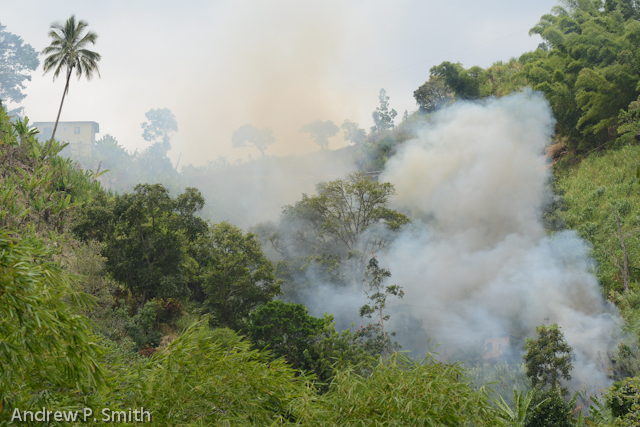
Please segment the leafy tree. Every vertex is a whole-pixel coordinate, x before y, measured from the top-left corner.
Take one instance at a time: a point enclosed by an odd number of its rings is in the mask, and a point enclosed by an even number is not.
[[[91,31],[84,33],[88,25],[86,21],[81,20],[76,23],[75,15],[72,15],[64,24],[58,23],[52,24],[49,35],[52,39],[51,44],[42,51],[40,55],[48,55],[44,61],[43,67],[45,73],[53,71],[54,80],[58,77],[62,69],[66,67],[66,83],[52,135],[47,148],[51,145],[56,131],[65,96],[69,89],[69,81],[74,68],[79,80],[83,75],[90,81],[96,72],[99,76],[98,63],[101,58],[99,54],[87,49],[89,44],[95,44],[98,35]]]
[[[301,304],[287,303],[275,300],[257,308],[250,316],[250,322],[248,328],[248,337],[259,348],[267,348],[272,351],[275,356],[282,357],[296,369],[312,372],[322,381],[327,381],[331,379],[337,370],[347,366],[370,369],[373,361],[362,346],[358,342],[357,337],[352,335],[348,330],[338,333],[335,328],[332,316],[326,315],[322,318],[317,318],[309,315],[305,306]]]
[[[143,132],[142,136],[145,141],[153,142],[155,144],[159,144],[165,153],[170,150],[171,146],[170,144],[171,134],[178,131],[178,125],[174,114],[167,108],[163,108],[161,109],[152,109],[145,113],[147,121],[142,123],[141,125]]]
[[[279,231],[273,236],[272,243],[288,260],[302,255],[306,263],[313,262],[326,267],[336,283],[350,283],[356,288],[364,272],[365,260],[368,253],[374,252],[387,246],[393,238],[393,233],[409,222],[409,217],[388,208],[389,199],[395,192],[392,184],[375,181],[367,174],[359,172],[348,175],[343,179],[317,184],[317,196],[303,195],[303,199],[292,206],[286,206],[283,210]]]
[[[370,128],[372,132],[377,132],[389,130],[394,127],[394,120],[397,115],[396,109],[389,110],[389,96],[386,95],[386,89],[381,89],[379,94],[379,98],[380,106],[376,108],[372,115],[374,122],[374,126]]]
[[[286,303],[276,300],[261,306],[250,314],[250,322],[248,328],[248,338],[259,348],[269,348],[278,357],[283,356],[295,369],[305,369],[305,353],[308,354],[315,338],[321,331],[324,321],[308,314],[307,308],[301,304]]]
[[[524,422],[524,427],[547,427],[551,426],[558,427],[575,427],[572,418],[571,406],[566,402],[559,388],[551,388],[549,391],[538,388],[532,392],[532,397],[529,403],[529,410]]]
[[[464,99],[472,99],[480,96],[480,85],[479,78],[483,71],[481,67],[473,67],[468,70],[464,69],[461,64],[457,63],[443,62],[442,64],[432,67],[430,71],[431,77],[438,81],[440,80],[455,93],[457,97]]]
[[[156,323],[156,317],[158,309],[158,303],[155,301],[147,301],[144,306],[139,310],[137,314],[130,318],[127,318],[127,322],[125,328],[126,332],[136,345],[134,350],[138,350],[145,346],[156,347],[160,344],[162,334],[155,329]]]
[[[19,103],[27,96],[22,92],[25,88],[24,81],[30,81],[32,77],[28,74],[37,68],[39,64],[37,53],[33,47],[29,44],[24,43],[22,38],[5,30],[7,28],[0,23],[0,104],[3,102],[10,102]]]
[[[622,15],[623,19],[626,21],[630,19],[637,19],[640,14],[640,5],[638,5],[637,1],[631,0],[605,0],[604,4],[604,8],[605,12],[614,12],[619,11]]]
[[[526,86],[544,93],[550,104],[557,122],[556,131],[570,150],[585,153],[604,147],[617,137],[616,128],[621,120],[628,124],[628,116],[620,115],[620,110],[627,110],[630,103],[635,100],[640,92],[640,27],[637,2],[630,0],[608,0],[603,7],[602,1],[587,0],[583,1],[561,1],[530,30],[530,34],[540,35],[544,41],[538,48],[506,63],[499,62],[485,70],[479,67],[464,68],[458,63],[445,62],[431,69],[429,81],[415,92],[416,100],[423,110],[431,110],[430,94],[440,79],[460,99],[472,99],[490,96],[502,96]],[[622,142],[629,142],[629,135]]]
[[[257,307],[267,303],[280,293],[280,280],[276,279],[274,265],[263,253],[259,242],[253,233],[243,233],[241,229],[227,222],[211,225],[209,232],[203,235],[198,242],[202,286],[205,296],[204,307],[207,312],[212,314],[211,322],[216,326],[224,326],[237,330],[244,329],[250,313]]]
[[[617,131],[619,135],[621,135],[620,139],[622,143],[631,143],[635,141],[638,136],[640,136],[640,98],[630,103],[627,110],[621,109],[618,118],[618,125]]]
[[[620,426],[636,426],[640,421],[640,378],[637,376],[631,378],[627,378],[622,381],[616,382],[606,391],[605,396],[608,408],[614,418],[618,418]],[[604,416],[604,408],[600,408]]]
[[[448,100],[453,98],[453,92],[447,87],[442,78],[432,77],[415,91],[414,91],[413,95],[421,111],[426,112],[430,112],[435,110],[441,106],[447,103]]]
[[[330,120],[324,121],[316,120],[304,125],[300,129],[300,133],[309,133],[314,142],[322,148],[320,149],[327,149],[329,143],[328,139],[334,136],[339,132],[339,128]]]
[[[537,339],[527,338],[525,346],[526,353],[523,357],[527,368],[527,375],[531,380],[533,386],[538,386],[543,387],[548,385],[555,389],[558,385],[561,378],[571,380],[570,372],[573,368],[572,361],[574,359],[573,350],[565,341],[564,336],[557,324],[554,324],[549,326],[543,325],[536,327]]]
[[[364,129],[361,129],[357,123],[351,122],[349,120],[345,120],[341,127],[344,131],[344,140],[352,143],[357,146],[364,142],[366,138],[366,133]]]
[[[232,138],[233,147],[241,148],[239,147],[253,146],[257,148],[263,157],[268,145],[269,146],[275,143],[275,138],[273,135],[273,131],[269,128],[259,129],[249,124],[245,124],[234,131]]]
[[[175,199],[171,199],[166,188],[159,184],[138,184],[133,192],[115,196],[111,201],[102,195],[82,208],[72,230],[83,240],[96,239],[106,244],[103,254],[107,259],[106,266],[113,278],[122,283],[131,291],[141,309],[149,299],[157,296],[164,297],[184,297],[188,295],[186,267],[189,258],[187,252],[186,245],[194,241],[207,230],[206,222],[194,216],[204,205],[204,200],[197,190],[189,188]]]
[[[370,301],[370,304],[366,304],[359,309],[360,317],[365,317],[370,319],[375,315],[378,320],[377,324],[369,324],[365,330],[363,330],[363,334],[371,333],[366,345],[371,352],[385,356],[390,352],[399,350],[400,346],[396,343],[391,343],[390,336],[395,336],[395,332],[386,333],[384,322],[390,319],[390,315],[385,312],[387,305],[387,300],[392,296],[403,298],[404,292],[401,286],[397,285],[383,285],[384,280],[391,277],[390,270],[379,267],[376,256],[373,256],[368,263],[363,281],[368,284],[365,288],[365,294]]]

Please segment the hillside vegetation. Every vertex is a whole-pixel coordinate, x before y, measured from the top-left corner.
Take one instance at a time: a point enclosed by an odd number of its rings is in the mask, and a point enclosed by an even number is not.
[[[110,413],[144,407],[151,419],[129,419],[121,425],[192,426],[216,425],[263,426],[288,425],[319,426],[637,426],[640,421],[640,147],[640,22],[640,4],[624,0],[563,0],[531,30],[545,41],[537,50],[485,69],[446,62],[432,68],[429,79],[413,93],[420,108],[395,125],[395,113],[383,89],[373,117],[376,125],[367,133],[355,123],[344,122],[352,145],[325,158],[349,157],[359,170],[318,183],[316,195],[299,194],[296,202],[282,208],[279,222],[263,222],[246,231],[228,221],[210,221],[225,207],[214,184],[199,190],[194,183],[247,173],[255,165],[280,164],[269,157],[234,166],[224,160],[178,172],[166,156],[170,143],[169,131],[157,130],[150,148],[141,153],[127,153],[112,136],[101,139],[91,157],[72,159],[64,155],[65,143],[39,141],[27,118],[11,118],[0,105],[0,425],[42,425],[35,412],[45,407],[68,411],[78,419],[50,420],[49,425],[102,425]],[[393,274],[376,260],[413,221],[391,206],[395,186],[375,179],[386,163],[415,132],[415,124],[430,125],[435,111],[450,103],[504,96],[528,86],[544,93],[558,122],[548,151],[554,174],[551,185],[556,197],[544,214],[549,234],[568,228],[589,242],[602,294],[623,315],[617,348],[600,358],[612,386],[602,395],[569,394],[560,381],[570,379],[572,352],[557,325],[541,325],[517,352],[517,360],[485,363],[482,346],[471,345],[458,349],[459,363],[443,361],[430,351],[422,360],[403,354],[388,325],[390,302],[404,298],[403,287],[383,281]],[[340,331],[332,314],[314,318],[299,300],[317,291],[319,282],[338,290],[355,289],[368,298],[359,312],[363,325]],[[149,124],[145,129],[162,129],[160,122]],[[84,420],[85,408],[94,412]]]

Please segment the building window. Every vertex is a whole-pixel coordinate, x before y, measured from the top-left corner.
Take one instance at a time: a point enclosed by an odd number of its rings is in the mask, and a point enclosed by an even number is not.
[[[67,132],[67,128],[65,127],[63,127],[63,132]]]
[[[492,350],[492,342],[488,342],[487,344],[486,342],[486,350],[489,352],[493,351]]]
[[[80,134],[80,127],[74,127],[74,134]]]
[[[46,134],[51,134],[53,130],[52,127],[44,127],[44,129],[43,133]]]

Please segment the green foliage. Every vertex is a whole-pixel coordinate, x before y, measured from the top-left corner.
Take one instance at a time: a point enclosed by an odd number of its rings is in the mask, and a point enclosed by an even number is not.
[[[350,330],[339,332],[335,329],[335,323],[332,315],[324,314],[322,328],[316,336],[309,351],[305,356],[305,363],[324,385],[315,384],[322,391],[328,391],[327,384],[333,379],[336,373],[347,368],[362,376],[370,374],[380,357],[373,357],[364,345],[362,338],[358,332],[352,334]]]
[[[401,123],[390,130],[383,132],[378,132],[369,134],[364,142],[357,147],[353,155],[356,164],[360,170],[374,172],[383,170],[387,160],[393,156],[404,142],[415,137],[415,127],[416,123],[424,118],[422,113],[418,112],[409,116],[408,120]]]
[[[85,392],[104,383],[105,372],[99,363],[100,351],[89,322],[79,311],[88,309],[92,303],[91,298],[80,291],[71,278],[65,274],[59,264],[53,261],[55,253],[40,240],[32,238],[18,238],[0,228],[0,336],[0,413],[3,419],[16,408],[48,406],[51,402],[64,402],[64,395],[78,391]],[[0,425],[5,425],[5,421],[0,420]]]
[[[35,138],[36,131],[31,128],[26,117],[12,124],[4,108],[0,108],[0,155],[3,160],[0,167],[0,227],[29,230],[52,241],[60,238],[64,231],[64,226],[69,213],[79,203],[94,194],[103,191],[93,175],[81,171],[69,161],[61,158],[56,154],[63,148],[57,142],[53,143],[48,154],[44,154],[44,148]]]
[[[371,133],[379,132],[383,132],[394,128],[394,120],[398,113],[393,109],[389,110],[389,96],[386,95],[385,89],[380,89],[379,98],[380,105],[372,114],[374,125],[371,129]]]
[[[535,407],[531,407],[531,401],[533,400],[535,392],[528,392],[513,390],[513,408],[500,396],[496,404],[501,413],[499,418],[505,422],[510,426],[517,427],[524,427],[525,420],[529,412],[534,412],[539,409],[540,406],[548,402],[550,398],[545,399],[539,402]]]
[[[565,223],[567,227],[575,230],[592,244],[592,254],[598,266],[595,272],[606,294],[615,291],[620,292],[624,290],[624,255],[626,251],[629,277],[632,287],[639,279],[638,261],[640,256],[640,243],[636,237],[640,218],[637,213],[640,206],[640,185],[635,178],[635,174],[640,148],[636,146],[626,146],[619,150],[611,151],[599,156],[592,156],[582,161],[578,167],[558,174],[556,189],[563,197],[563,203],[557,214]],[[624,251],[620,239],[621,230],[624,243]],[[619,230],[617,225],[616,216],[621,224]]]
[[[359,334],[365,341],[364,346],[366,350],[375,355],[381,355],[385,356],[391,352],[397,351],[401,348],[397,342],[391,343],[390,336],[395,336],[395,332],[388,333],[385,331],[384,322],[390,319],[390,315],[385,311],[387,304],[387,299],[393,296],[403,299],[404,293],[401,286],[397,285],[384,285],[383,282],[392,275],[389,270],[380,267],[376,256],[372,256],[366,268],[363,282],[367,283],[364,291],[370,303],[361,307],[359,312],[360,316],[370,319],[375,315],[378,319],[377,323],[370,324],[360,330]]]
[[[506,63],[497,63],[487,69],[476,67],[466,69],[460,64],[445,62],[430,69],[430,80],[413,93],[422,111],[432,111],[449,88],[460,100],[504,95],[527,86],[545,93],[557,120],[556,130],[559,137],[564,139],[571,150],[585,152],[599,148],[616,139],[618,125],[627,126],[620,132],[629,133],[637,119],[626,113],[640,92],[640,25],[637,20],[637,7],[628,2],[609,1],[603,10],[599,1],[588,0],[577,2],[564,2],[553,8],[551,14],[544,15],[530,33],[540,35],[545,41],[536,51],[526,53]],[[636,135],[627,135],[623,141],[629,142]]]
[[[5,26],[0,23],[0,58],[0,106],[4,103],[10,102],[20,103],[26,95],[22,92],[25,88],[24,81],[30,81],[32,77],[28,74],[37,68],[39,64],[37,53],[31,45],[24,43],[21,37],[7,31]]]
[[[454,94],[449,87],[445,84],[444,79],[433,76],[421,86],[414,91],[413,95],[421,111],[426,112],[431,112],[446,104],[448,100],[452,99]]]
[[[302,273],[291,278],[295,281],[305,280],[305,272],[314,274],[330,283],[359,287],[360,279],[364,273],[366,254],[387,247],[401,227],[409,222],[408,217],[388,208],[389,199],[395,192],[393,185],[376,181],[361,171],[349,175],[345,178],[317,185],[318,196],[303,195],[303,199],[292,206],[285,206],[278,231],[272,236],[271,242],[287,261],[302,269]],[[317,271],[308,271],[315,266],[319,267]]]
[[[292,415],[289,408],[295,399],[307,400],[310,392],[307,378],[299,375],[281,359],[271,360],[267,352],[251,350],[251,344],[236,337],[223,345],[218,338],[220,334],[211,331],[197,323],[172,343],[166,351],[157,353],[141,367],[132,379],[131,387],[140,387],[139,391],[132,395],[127,403],[133,406],[143,406],[153,411],[153,425],[232,425],[245,426],[286,424]]]
[[[466,368],[465,375],[475,389],[484,387],[493,392],[511,408],[517,403],[513,400],[515,392],[525,392],[531,390],[531,385],[530,381],[526,375],[526,368],[524,364],[516,365],[509,365],[505,360],[494,364],[487,363],[469,367],[466,360],[462,363]]]
[[[212,315],[211,321],[214,326],[226,326],[236,330],[243,329],[251,311],[257,307],[270,301],[280,293],[280,281],[275,276],[275,268],[262,251],[260,243],[252,233],[243,233],[241,229],[227,222],[211,225],[209,232],[203,235],[198,242],[198,258],[201,266],[200,275],[205,296],[204,309]]]
[[[617,131],[620,136],[619,141],[622,144],[634,142],[639,135],[640,137],[640,99],[637,99],[629,104],[628,111],[621,109],[618,118],[618,127]]]
[[[619,418],[624,422],[619,425],[629,426],[636,425],[640,420],[640,378],[636,376],[637,377],[627,378],[622,381],[614,383],[605,394],[608,405],[614,417]]]
[[[184,297],[188,295],[186,268],[188,262],[187,245],[194,242],[197,237],[206,231],[206,223],[193,215],[204,206],[204,200],[196,189],[187,189],[175,199],[170,198],[166,189],[158,184],[153,185],[145,184],[136,186],[134,193],[119,195],[109,200],[103,194],[81,208],[74,224],[73,230],[82,240],[95,239],[105,244],[103,255],[107,258],[106,265],[113,278],[122,283],[131,291],[140,308],[150,299],[156,297]]]
[[[326,315],[322,318],[316,318],[308,314],[307,309],[301,304],[285,303],[281,301],[273,301],[258,308],[250,316],[250,322],[248,328],[248,337],[257,347],[271,350],[276,357],[283,357],[293,368],[314,373],[319,380],[326,383],[334,376],[335,372],[348,366],[363,372],[373,366],[373,359],[368,356],[364,348],[358,341],[358,336],[352,336],[349,330],[338,333],[335,328],[332,316]]]
[[[459,62],[455,64],[448,62],[443,62],[442,64],[432,67],[430,71],[430,75],[437,80],[442,80],[446,86],[452,90],[458,98],[467,99],[472,99],[480,96],[480,85],[479,78],[484,70],[479,67],[473,67],[466,71]]]
[[[309,351],[324,325],[324,320],[309,315],[305,306],[301,304],[286,303],[276,300],[259,307],[250,315],[250,322],[248,328],[248,338],[259,348],[269,348],[276,357],[284,357],[287,362],[297,369],[309,369],[305,364],[305,352],[308,356]]]
[[[135,316],[129,318],[125,327],[126,332],[136,345],[134,349],[136,351],[145,346],[152,347],[157,347],[160,343],[161,335],[156,329],[156,316],[158,309],[158,303],[154,301],[148,301],[138,312]]]
[[[587,421],[587,425],[591,426],[612,427],[614,424],[616,417],[613,416],[611,409],[605,399],[601,399],[596,396],[591,396],[592,403],[589,408],[589,419],[591,420]]]
[[[547,427],[551,426],[558,427],[575,427],[572,418],[571,406],[564,400],[561,390],[557,388],[553,388],[546,390],[536,388],[532,393],[532,397],[529,403],[530,409],[524,421],[524,427]]]
[[[564,336],[557,324],[554,324],[549,326],[543,325],[536,327],[537,339],[527,338],[525,346],[526,354],[523,356],[527,370],[527,375],[531,380],[533,386],[557,388],[561,378],[571,380],[570,372],[573,368],[572,361],[574,359],[573,350],[565,341]]]
[[[475,391],[464,381],[462,371],[458,365],[449,365],[438,362],[430,356],[422,361],[416,362],[402,355],[393,355],[387,364],[380,364],[374,368],[369,377],[365,379],[348,369],[337,374],[333,381],[329,392],[318,398],[317,403],[318,409],[313,412],[308,408],[301,422],[308,425],[331,426],[409,425],[414,426],[459,425],[490,426],[500,425],[484,390]]]

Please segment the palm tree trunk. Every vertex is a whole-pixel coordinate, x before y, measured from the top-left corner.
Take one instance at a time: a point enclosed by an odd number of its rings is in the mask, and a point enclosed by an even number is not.
[[[70,78],[73,66],[68,70],[67,74],[67,78],[65,87],[58,114],[56,120],[51,138],[48,143],[46,149],[45,147],[45,152],[46,154],[49,150],[52,144],[57,128],[64,100],[66,95],[68,91]]]

